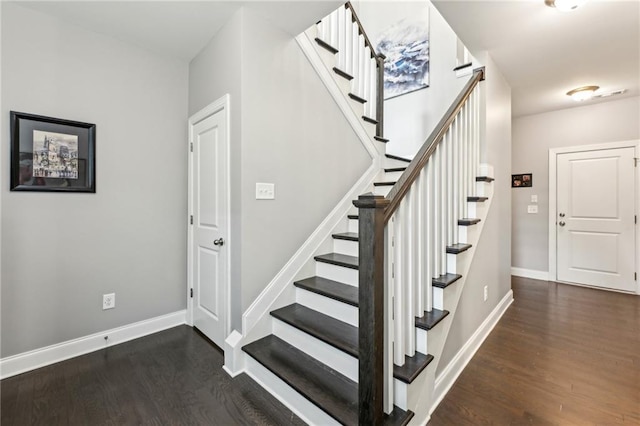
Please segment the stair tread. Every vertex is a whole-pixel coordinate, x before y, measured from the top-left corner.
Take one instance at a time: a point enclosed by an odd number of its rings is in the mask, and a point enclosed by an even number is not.
[[[378,136],[374,136],[374,138],[375,140],[380,142],[385,143],[389,142],[389,139],[382,137]]]
[[[378,124],[378,121],[374,119],[364,115],[362,117],[363,120],[372,124]]]
[[[412,160],[408,159],[390,154],[385,154],[385,157],[396,160],[405,162],[410,163],[411,161]]]
[[[471,248],[472,246],[471,244],[459,243],[458,243],[446,247],[446,252],[450,254],[458,254],[463,252]]]
[[[487,198],[489,197],[479,196],[470,196],[466,198],[468,202],[483,202],[489,199]]]
[[[319,46],[320,46],[334,54],[338,53],[338,49],[332,46],[328,43],[321,39],[317,37],[316,36],[315,40]]]
[[[462,277],[461,275],[457,274],[446,273],[446,274],[441,275],[437,278],[433,278],[432,281],[432,285],[439,288],[445,288],[458,280]]]
[[[271,312],[272,316],[354,357],[358,358],[359,351],[358,344],[358,328],[302,305],[295,303]],[[428,364],[431,360],[425,355],[416,352],[416,357],[411,357],[408,364],[406,359],[403,367],[394,366],[394,377],[410,384]],[[397,368],[400,375],[396,375]]]
[[[352,241],[358,241],[358,233],[352,232],[345,232],[343,233],[337,233],[332,235],[333,239],[338,239]]]
[[[413,357],[405,356],[405,364],[401,367],[394,364],[394,377],[408,384],[412,383],[434,358],[431,354],[425,355],[417,351]]]
[[[495,179],[491,177],[485,176],[477,176],[476,178],[476,182],[493,182]]]
[[[315,260],[321,262],[341,266],[352,269],[359,269],[359,261],[358,257],[337,253],[326,253],[328,254],[319,255],[314,257]]]
[[[346,425],[358,425],[358,385],[349,379],[272,334],[243,347],[244,351],[294,389],[337,421]],[[410,411],[404,411],[395,406],[392,414],[385,418],[384,424],[395,425],[405,425],[414,414]]]
[[[422,317],[416,319],[415,323],[416,327],[421,328],[427,330],[431,329],[449,314],[449,311],[445,310],[439,310],[434,308],[432,311],[425,311]]]
[[[362,104],[366,103],[367,101],[367,100],[357,95],[352,93],[348,93],[349,98],[350,98]]]
[[[350,81],[354,78],[352,75],[344,71],[337,67],[333,67],[333,71],[338,75]]]
[[[304,289],[356,307],[358,306],[358,288],[354,286],[331,280],[322,277],[315,276],[294,282],[294,285]]]
[[[458,220],[458,225],[465,226],[475,225],[481,221],[479,218],[464,218]]]
[[[357,220],[359,216],[356,214],[349,214],[348,217],[348,219],[353,219]]]
[[[394,181],[387,181],[385,182],[374,182],[373,186],[391,186],[395,185],[396,182]]]
[[[394,168],[385,168],[384,171],[385,173],[396,172],[404,172],[406,169],[406,167],[398,167]]]

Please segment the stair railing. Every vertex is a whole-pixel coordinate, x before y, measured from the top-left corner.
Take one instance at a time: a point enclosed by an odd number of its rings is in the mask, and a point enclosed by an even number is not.
[[[349,78],[352,84],[351,90],[354,95],[366,101],[364,108],[364,117],[376,122],[376,136],[383,138],[383,130],[384,110],[383,106],[384,70],[384,55],[376,53],[374,47],[366,33],[352,4],[348,1],[344,6],[339,8],[317,23],[318,33],[317,38],[326,45],[333,48],[336,52],[336,65],[334,71]]]
[[[468,216],[467,196],[476,195],[475,179],[479,167],[480,110],[479,82],[485,79],[484,68],[478,68],[470,79],[394,186],[386,197],[369,194],[362,195],[353,203],[359,210],[359,421],[361,425],[379,425],[393,403],[393,364],[404,366],[405,356],[415,356],[416,346],[415,318],[423,316],[424,311],[443,308],[442,292],[433,298],[432,280],[447,275],[446,247],[466,240],[466,235],[458,229],[458,220]]]

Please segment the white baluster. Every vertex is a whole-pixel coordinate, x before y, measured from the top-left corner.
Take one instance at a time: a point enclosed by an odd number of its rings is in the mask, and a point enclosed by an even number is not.
[[[462,136],[461,145],[463,154],[462,157],[462,173],[461,177],[463,181],[463,188],[462,201],[463,210],[462,214],[464,218],[468,218],[468,208],[467,197],[469,193],[468,182],[468,176],[469,152],[468,148],[469,130],[469,117],[467,108],[463,108],[461,111],[462,117]]]
[[[331,46],[337,48],[338,44],[339,23],[338,21],[339,9],[331,13],[330,18],[330,42]]]
[[[346,33],[347,29],[346,24],[346,7],[340,7],[337,11],[337,46],[338,52],[336,60],[336,67],[341,70],[345,72],[345,65],[347,60],[346,55],[347,54],[346,47]]]
[[[415,285],[415,278],[413,265],[416,261],[415,244],[415,229],[412,229],[415,223],[413,218],[415,199],[415,188],[413,185],[406,194],[401,206],[403,213],[404,222],[403,229],[403,289],[404,295],[402,325],[404,333],[404,354],[411,356],[415,355],[415,331],[413,325],[415,323],[413,286]],[[400,365],[405,364],[403,359]]]
[[[474,127],[475,147],[476,157],[474,178],[480,175],[479,169],[480,167],[480,107],[480,87],[481,86],[477,85],[474,91]],[[474,187],[474,195],[478,195],[477,192],[477,186],[474,181],[473,189]]]
[[[370,51],[369,47],[364,47],[364,54],[362,66],[362,73],[363,77],[362,82],[362,96],[365,100],[370,101],[370,95],[369,91],[370,85],[370,76],[368,64],[369,64]],[[363,114],[371,118],[368,114],[368,102],[364,104]]]
[[[375,57],[370,58],[368,63],[369,81],[369,97],[367,98],[368,102],[367,101],[368,114],[367,114],[370,118],[377,119],[377,113],[376,109],[377,103],[377,76],[376,61]]]
[[[404,289],[402,283],[404,278],[402,274],[403,272],[402,263],[404,255],[403,228],[404,223],[403,210],[400,206],[394,216],[394,264],[393,268],[394,284],[394,364],[403,365],[404,361],[404,334],[402,329],[403,309]]]
[[[352,60],[353,52],[353,29],[355,26],[353,22],[352,14],[351,9],[345,7],[345,24],[344,28],[345,36],[345,56],[344,54],[345,61],[344,65],[345,67],[343,70],[348,74],[353,75],[353,58]]]
[[[357,25],[354,23],[351,28],[352,34],[351,38],[352,42],[351,69],[351,75],[354,77],[351,81],[351,92],[357,95],[357,83],[360,77],[359,74],[359,68],[358,64],[359,58],[359,34]]]
[[[425,266],[424,280],[426,284],[425,289],[425,310],[431,311],[433,307],[432,280],[434,276],[433,269],[434,262],[433,258],[434,254],[433,244],[434,238],[434,218],[433,208],[434,204],[433,193],[433,177],[434,163],[433,157],[426,163],[426,175],[425,188],[426,192],[425,205],[426,218],[425,216],[426,231],[424,237],[425,241],[426,253],[423,257]]]
[[[424,306],[425,297],[424,292],[426,288],[425,269],[428,260],[425,247],[426,243],[426,226],[427,210],[425,209],[426,193],[426,171],[423,167],[416,181],[415,188],[416,197],[415,204],[415,226],[416,248],[415,254],[417,260],[414,264],[414,277],[415,281],[413,285],[415,296],[415,304],[414,304],[416,316],[421,317],[425,309]]]
[[[447,172],[446,167],[446,144],[440,144],[441,148],[440,163],[440,173],[441,177],[440,182],[441,190],[438,204],[440,212],[439,217],[439,226],[441,234],[440,243],[438,249],[441,254],[440,259],[441,266],[440,267],[442,274],[446,274],[447,270],[446,257],[446,249],[447,241],[446,243],[447,234],[446,230],[447,226],[447,204],[446,200],[447,196],[447,183],[446,176]]]
[[[433,262],[432,273],[434,278],[438,277],[443,273],[441,270],[441,260],[442,254],[440,250],[441,233],[440,218],[441,213],[438,207],[441,197],[441,187],[440,183],[441,179],[440,170],[440,148],[437,147],[432,157],[434,167],[433,176],[433,224],[433,240],[434,242],[432,256]]]
[[[454,185],[453,164],[454,154],[453,147],[454,149],[453,133],[451,127],[450,127],[446,134],[447,136],[447,203],[447,245],[452,245],[454,242],[454,229],[457,227],[454,223],[455,214],[454,213]]]
[[[365,97],[364,91],[366,75],[365,74],[365,63],[367,51],[365,44],[363,35],[359,35],[359,49],[358,60],[359,78],[357,84],[358,89],[357,95],[363,98]]]
[[[458,243],[458,228],[457,221],[459,217],[459,211],[460,201],[459,196],[460,188],[459,181],[460,183],[459,172],[459,121],[457,117],[452,124],[450,129],[452,136],[452,164],[453,186],[452,191],[453,205],[452,220],[453,242],[454,244]]]
[[[392,316],[393,309],[392,302],[394,299],[394,283],[392,275],[392,266],[394,258],[394,248],[392,242],[394,237],[393,232],[393,217],[390,222],[385,226],[385,269],[386,273],[385,282],[385,287],[384,314],[386,319],[384,333],[384,387],[384,402],[385,412],[389,413],[393,410],[394,400],[393,372],[394,358],[393,350],[394,334],[394,320]]]
[[[473,195],[473,189],[475,186],[475,170],[474,159],[475,155],[474,140],[474,120],[472,106],[470,102],[465,103],[465,108],[468,112],[469,116],[469,141],[468,139],[469,147],[469,152],[468,175],[467,177],[468,181],[468,191],[467,195],[469,196]]]

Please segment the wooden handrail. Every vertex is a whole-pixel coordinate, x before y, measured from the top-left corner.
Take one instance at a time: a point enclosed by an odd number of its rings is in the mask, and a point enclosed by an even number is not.
[[[384,219],[384,223],[387,224],[393,215],[399,207],[402,200],[423,169],[441,141],[452,123],[479,82],[484,80],[485,76],[485,69],[482,67],[474,70],[474,73],[460,93],[449,108],[417,154],[386,197],[390,201],[385,210]]]
[[[351,10],[353,23],[354,21],[359,28],[359,33],[363,35],[365,43],[365,46],[369,47],[371,51],[371,56],[377,58],[385,55],[379,55],[377,54],[373,45],[369,39],[359,18],[353,6],[349,0],[345,5],[346,8]]]

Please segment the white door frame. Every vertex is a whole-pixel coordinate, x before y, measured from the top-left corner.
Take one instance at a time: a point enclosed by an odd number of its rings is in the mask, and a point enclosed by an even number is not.
[[[549,150],[549,219],[548,223],[549,257],[549,280],[553,281],[557,281],[557,242],[556,235],[557,181],[557,156],[561,154],[590,151],[632,147],[635,148],[635,155],[640,157],[640,140],[632,140],[616,142],[555,148]],[[635,230],[635,270],[637,271],[640,264],[640,226],[636,225]],[[640,210],[640,198],[636,190],[634,204],[636,215]],[[636,166],[635,173],[635,179],[636,189],[640,191],[640,175]],[[640,295],[640,281],[636,281],[636,293]]]
[[[188,157],[188,208],[187,221],[188,233],[187,286],[186,290],[187,304],[187,316],[186,321],[188,325],[193,326],[193,299],[189,291],[193,288],[193,227],[190,223],[190,218],[194,210],[193,201],[193,155],[190,145],[193,137],[192,130],[195,124],[221,111],[225,113],[226,139],[222,142],[226,144],[227,152],[227,185],[226,189],[227,195],[227,211],[229,234],[232,220],[230,212],[231,207],[230,202],[230,158],[231,154],[230,149],[230,95],[226,94],[190,117],[188,121],[188,139],[187,143]],[[230,334],[231,315],[230,294],[231,268],[231,257],[232,253],[231,249],[233,242],[231,238],[227,238],[225,242],[227,253],[226,276],[226,300],[223,301],[225,309],[224,322],[224,331],[226,337]]]

